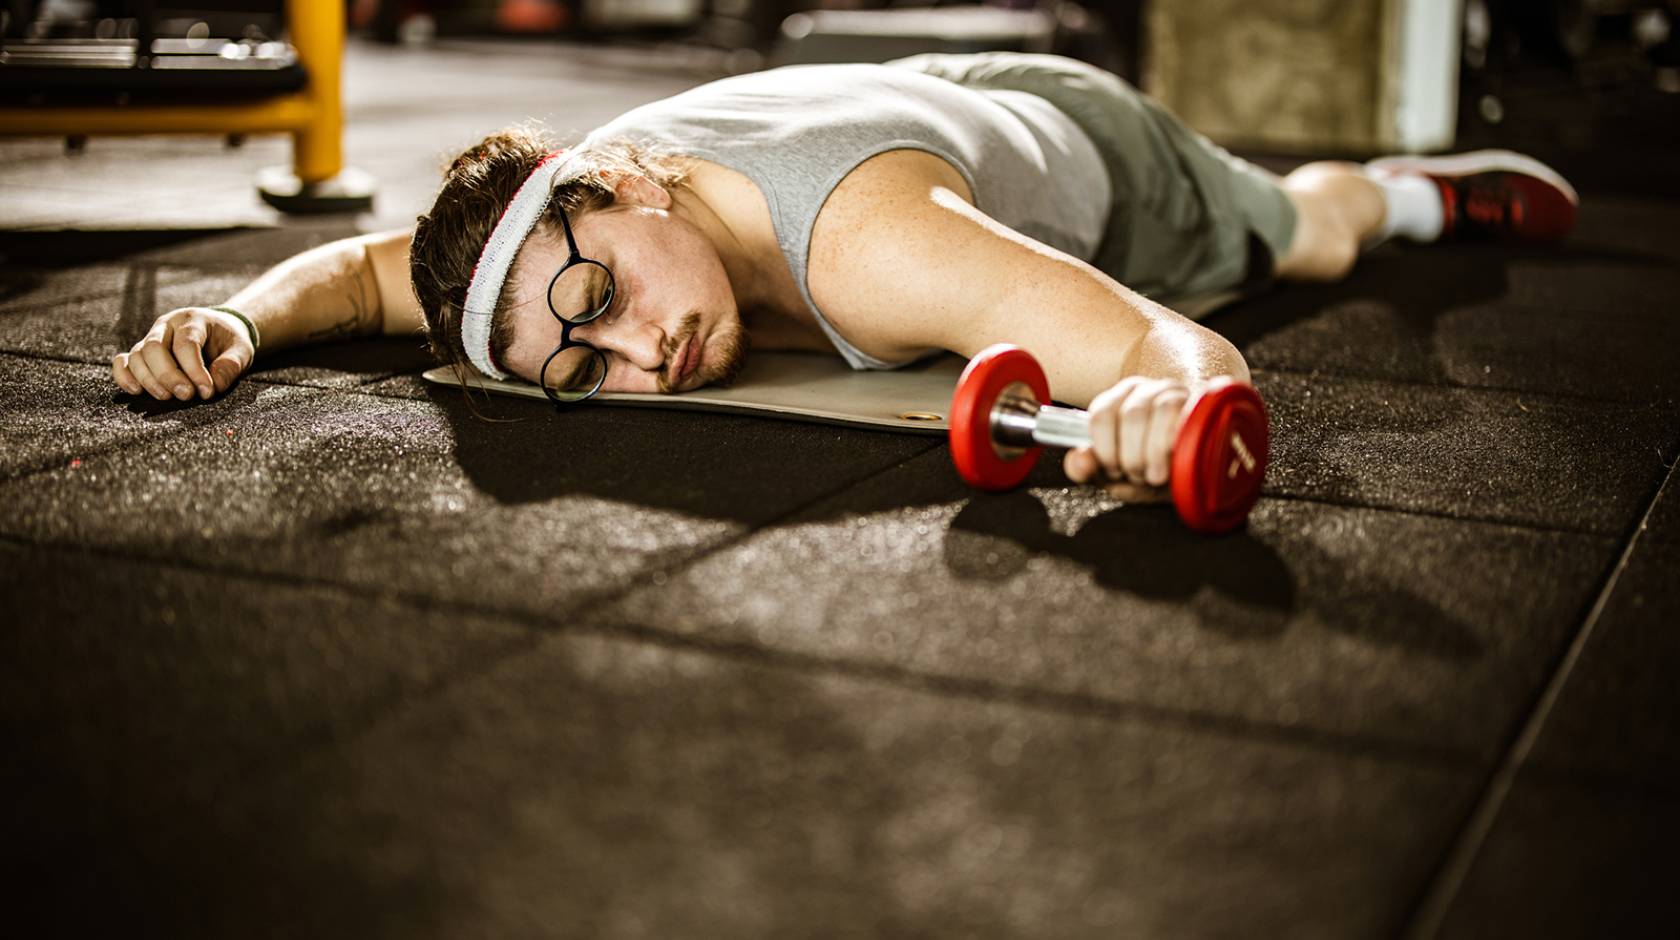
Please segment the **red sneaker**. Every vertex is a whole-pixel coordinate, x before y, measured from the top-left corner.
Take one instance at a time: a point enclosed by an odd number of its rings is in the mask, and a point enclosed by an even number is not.
[[[1437,184],[1441,191],[1444,209],[1442,238],[1490,235],[1533,241],[1553,241],[1563,238],[1574,226],[1579,198],[1573,187],[1557,172],[1534,159],[1510,151],[1488,150],[1438,157],[1389,157],[1366,163],[1367,168],[1380,174],[1421,174]]]

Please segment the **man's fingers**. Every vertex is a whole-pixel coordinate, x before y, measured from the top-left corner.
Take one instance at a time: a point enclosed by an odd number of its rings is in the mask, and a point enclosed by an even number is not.
[[[215,357],[210,366],[210,370],[217,392],[224,392],[233,385],[238,376],[242,374],[250,364],[250,359],[238,347],[231,347]]]
[[[1157,487],[1165,485],[1169,481],[1171,456],[1184,406],[1188,399],[1187,391],[1169,389],[1156,397],[1145,444],[1146,460],[1146,480],[1149,485]]]
[[[139,357],[161,387],[167,390],[166,397],[172,396],[181,400],[188,400],[192,394],[192,389],[185,375],[176,364],[174,355],[169,344],[173,335],[173,328],[165,321],[160,321],[142,342],[138,351]]]
[[[114,382],[125,392],[132,395],[142,393],[145,389],[128,368],[127,362],[129,357],[127,353],[120,353],[112,358],[112,377]]]
[[[144,358],[136,353],[129,353],[126,365],[136,382],[148,393],[160,401],[170,400],[172,396],[171,392],[160,382],[153,375]]]
[[[1073,483],[1086,483],[1098,475],[1101,470],[1097,457],[1089,447],[1070,449],[1064,456],[1064,472]]]
[[[1138,384],[1121,406],[1120,463],[1127,481],[1140,484],[1145,483],[1148,467],[1148,456],[1146,450],[1150,421],[1156,398],[1168,384],[1155,379]]]
[[[212,380],[203,362],[203,348],[206,338],[204,327],[196,322],[189,322],[175,329],[172,346],[175,359],[187,377],[196,387],[201,397],[209,399],[215,392]]]
[[[1110,479],[1120,479],[1123,474],[1120,464],[1120,441],[1121,405],[1142,380],[1136,377],[1128,377],[1100,394],[1091,403],[1089,423],[1091,446],[1096,462],[1105,476]]]

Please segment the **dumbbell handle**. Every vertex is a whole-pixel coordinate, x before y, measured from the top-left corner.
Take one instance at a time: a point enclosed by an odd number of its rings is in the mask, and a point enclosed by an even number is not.
[[[991,413],[990,423],[992,439],[997,446],[1024,449],[1040,445],[1068,449],[1087,447],[1091,445],[1090,414],[1084,410],[1042,404],[1028,396],[1006,392],[1000,396]]]

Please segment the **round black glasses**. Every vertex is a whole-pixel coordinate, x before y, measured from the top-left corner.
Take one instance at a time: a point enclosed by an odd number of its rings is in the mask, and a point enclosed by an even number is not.
[[[616,291],[613,275],[603,263],[581,256],[564,209],[556,202],[570,254],[552,279],[547,293],[548,308],[562,326],[561,342],[545,362],[539,375],[539,381],[547,397],[557,405],[576,403],[592,397],[599,392],[606,378],[607,364],[605,354],[588,343],[570,338],[575,326],[590,322],[607,312],[614,302]],[[562,310],[582,311],[569,316],[562,314]],[[549,382],[551,372],[557,381]]]

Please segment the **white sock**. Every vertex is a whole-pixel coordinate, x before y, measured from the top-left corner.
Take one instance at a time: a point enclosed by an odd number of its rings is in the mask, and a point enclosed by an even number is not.
[[[1434,182],[1420,175],[1404,174],[1400,175],[1373,175],[1372,179],[1382,188],[1385,199],[1385,216],[1377,241],[1384,241],[1396,235],[1418,242],[1432,242],[1440,236],[1444,224],[1442,200],[1440,190]]]

